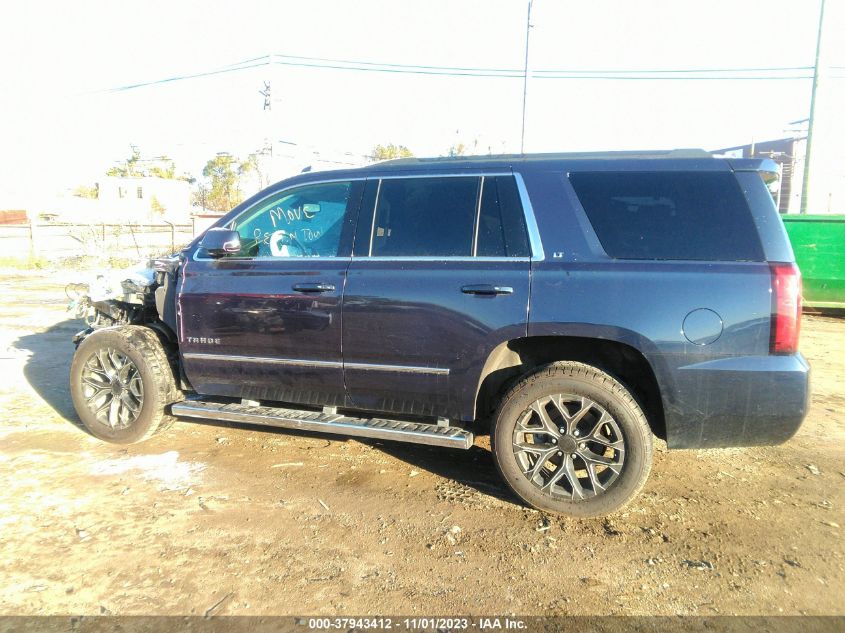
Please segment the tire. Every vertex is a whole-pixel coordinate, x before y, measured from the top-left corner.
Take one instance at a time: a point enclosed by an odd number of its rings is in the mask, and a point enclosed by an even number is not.
[[[111,443],[126,444],[141,442],[170,425],[174,419],[164,413],[166,406],[182,398],[165,351],[155,332],[149,328],[128,325],[101,329],[91,334],[78,346],[72,361],[70,375],[70,390],[75,409],[86,429],[97,438]]]
[[[595,517],[615,512],[629,502],[642,488],[650,471],[653,453],[652,434],[643,411],[628,390],[614,378],[593,366],[577,362],[563,361],[548,365],[522,379],[504,395],[494,416],[491,437],[492,452],[497,469],[510,488],[524,503],[535,508],[576,517]]]

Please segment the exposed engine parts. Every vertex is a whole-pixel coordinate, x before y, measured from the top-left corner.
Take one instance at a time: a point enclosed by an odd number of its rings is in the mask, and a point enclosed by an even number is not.
[[[164,295],[175,291],[175,276],[181,256],[175,256],[147,261],[131,268],[100,273],[88,282],[72,282],[66,286],[65,291],[69,301],[67,310],[77,318],[84,319],[89,328],[74,336],[76,346],[94,330],[121,324],[148,325],[170,337],[175,324],[174,315],[165,315],[157,309],[157,303],[165,306]]]

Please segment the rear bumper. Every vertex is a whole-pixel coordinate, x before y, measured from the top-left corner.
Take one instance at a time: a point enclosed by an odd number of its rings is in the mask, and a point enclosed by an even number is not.
[[[801,354],[780,356],[746,356],[714,360],[681,367],[676,372],[675,399],[670,403],[664,397],[664,407],[668,444],[670,448],[700,448],[780,444],[792,437],[808,412],[810,393],[810,367]]]

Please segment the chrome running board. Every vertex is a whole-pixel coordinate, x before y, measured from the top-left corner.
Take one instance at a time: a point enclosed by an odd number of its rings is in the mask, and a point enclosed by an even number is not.
[[[337,413],[239,404],[225,404],[195,400],[190,400],[173,404],[171,411],[174,416],[234,422],[359,437],[468,449],[473,445],[474,439],[472,432],[455,427],[379,418],[353,417]]]

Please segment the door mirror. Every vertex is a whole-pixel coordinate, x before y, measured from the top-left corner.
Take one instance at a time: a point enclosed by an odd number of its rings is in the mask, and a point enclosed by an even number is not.
[[[307,219],[311,219],[319,213],[321,208],[319,204],[311,203],[307,203],[302,205],[302,212],[303,216]]]
[[[203,237],[200,243],[200,248],[210,257],[217,258],[240,252],[241,248],[240,237],[236,231],[220,227],[209,229]]]

